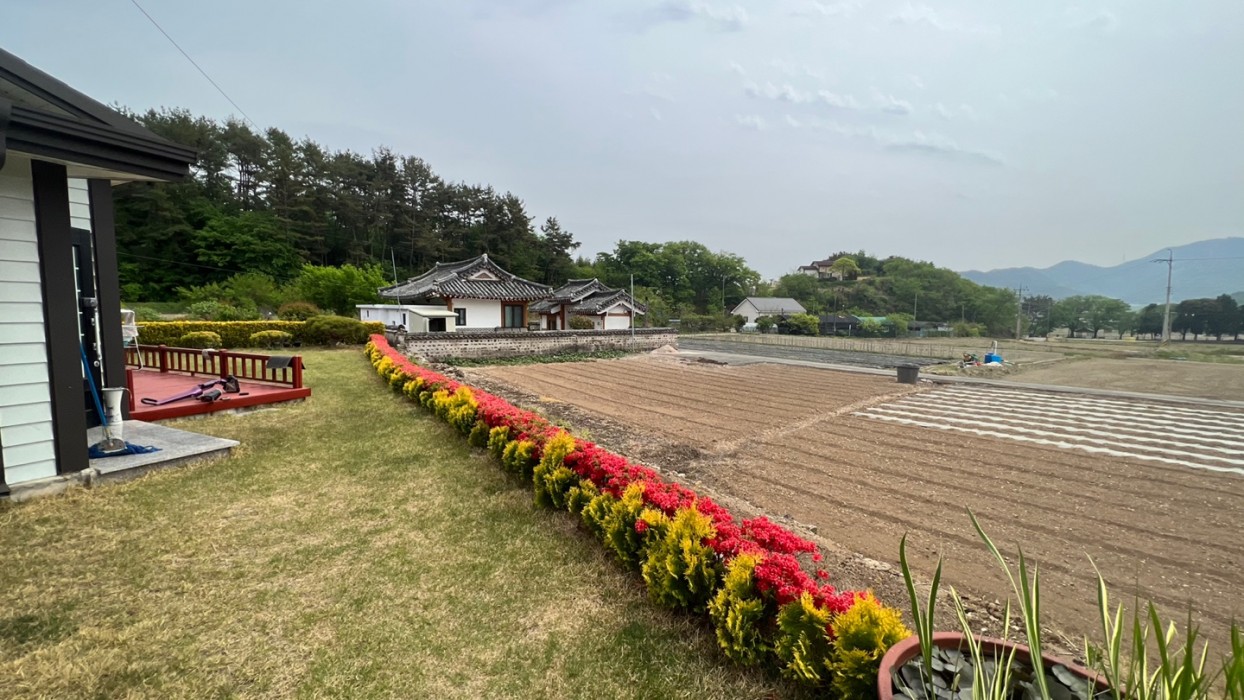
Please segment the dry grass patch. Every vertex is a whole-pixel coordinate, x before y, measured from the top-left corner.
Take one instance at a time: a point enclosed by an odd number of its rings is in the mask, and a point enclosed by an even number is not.
[[[0,509],[0,542],[7,559],[0,571],[0,670],[6,697],[775,697],[792,694],[782,681],[731,667],[717,653],[712,633],[698,619],[673,616],[648,603],[639,578],[622,571],[566,516],[534,509],[530,492],[466,446],[452,430],[420,414],[384,389],[358,351],[309,352],[307,373],[315,395],[304,404],[238,416],[219,416],[182,423],[179,427],[243,441],[231,460],[158,473],[126,483]]]

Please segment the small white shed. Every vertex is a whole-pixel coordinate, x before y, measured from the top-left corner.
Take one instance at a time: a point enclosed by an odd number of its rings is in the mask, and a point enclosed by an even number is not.
[[[457,328],[456,323],[457,313],[440,306],[420,305],[393,305],[376,304],[372,305],[356,305],[361,321],[380,321],[387,327],[402,326],[408,333],[455,332]]]

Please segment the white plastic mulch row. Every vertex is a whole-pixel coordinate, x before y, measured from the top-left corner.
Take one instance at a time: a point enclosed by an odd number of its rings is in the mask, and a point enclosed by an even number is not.
[[[857,411],[856,415],[890,423],[957,432],[1108,456],[1244,475],[1244,414],[1130,401],[1002,389],[967,387],[948,387],[912,395]]]

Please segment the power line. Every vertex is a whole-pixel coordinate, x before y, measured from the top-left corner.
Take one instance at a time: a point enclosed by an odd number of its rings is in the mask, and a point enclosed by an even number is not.
[[[255,123],[245,112],[207,73],[159,24],[139,3],[138,0],[131,0],[132,4],[138,9],[201,74],[243,117],[253,128],[259,129]]]
[[[203,265],[189,262],[166,259],[140,255],[123,251],[118,251],[118,255],[152,261],[193,267],[239,274],[244,274],[248,271]]]

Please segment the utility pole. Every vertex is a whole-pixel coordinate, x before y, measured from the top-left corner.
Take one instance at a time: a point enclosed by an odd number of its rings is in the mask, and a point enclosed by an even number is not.
[[[1017,295],[1017,314],[1015,336],[1015,340],[1019,341],[1021,339],[1022,325],[1022,306],[1023,294],[1026,288],[1021,287],[1016,289]]]
[[[632,272],[630,275],[630,301],[632,307],[630,317],[631,344],[633,349],[635,341],[635,307],[637,303],[634,293],[634,277]]]
[[[1156,263],[1165,263],[1168,267],[1168,274],[1166,290],[1165,307],[1161,345],[1165,346],[1169,341],[1171,329],[1170,306],[1172,283],[1173,259],[1173,249],[1168,249],[1168,257],[1157,259],[1150,261]]]

